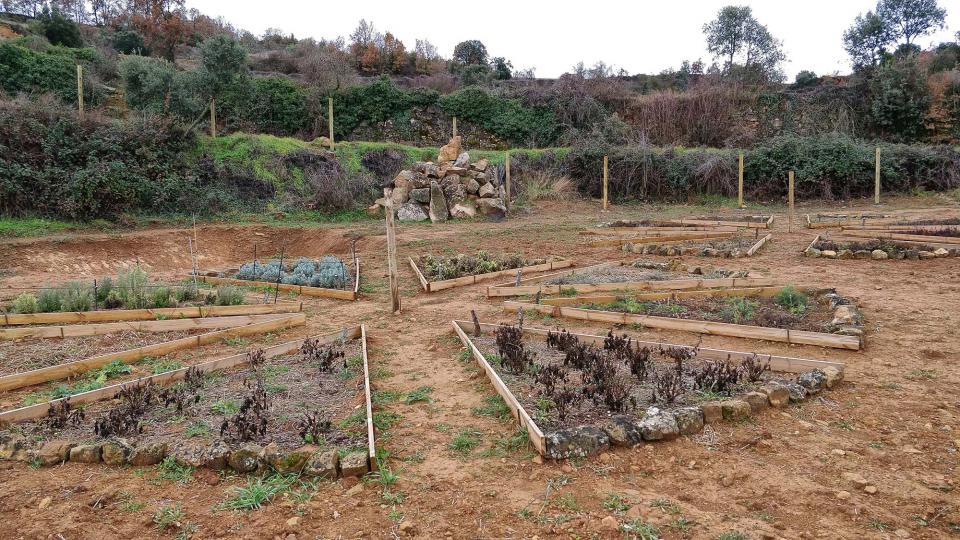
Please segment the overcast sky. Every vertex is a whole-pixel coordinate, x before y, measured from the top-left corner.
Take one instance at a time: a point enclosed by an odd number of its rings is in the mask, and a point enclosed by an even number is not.
[[[718,0],[630,1],[594,0],[589,2],[501,0],[478,2],[367,0],[330,3],[288,0],[253,1],[247,0],[188,0],[186,4],[212,16],[222,16],[236,27],[261,35],[267,28],[279,28],[298,37],[348,37],[362,17],[374,23],[378,31],[390,31],[412,49],[417,38],[430,40],[446,58],[460,40],[480,39],[492,56],[506,56],[517,69],[535,67],[537,77],[557,77],[581,60],[588,65],[600,60],[633,73],[657,73],[668,67],[676,68],[685,59],[702,59],[709,65],[702,28],[725,4],[752,5],[755,17],[783,42],[787,60],[784,68],[791,82],[798,71],[809,68],[818,74],[849,73],[850,67],[842,45],[842,34],[858,13],[873,9],[877,0],[805,0],[793,3],[776,0]],[[940,6],[948,9],[947,29],[919,39],[920,46],[951,40],[960,27],[960,2],[939,0]]]

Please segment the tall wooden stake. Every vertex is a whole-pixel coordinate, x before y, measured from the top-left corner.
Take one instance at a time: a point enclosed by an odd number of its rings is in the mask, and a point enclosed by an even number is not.
[[[198,278],[197,276],[198,272],[193,240],[192,238],[188,238],[193,269],[192,275],[193,273],[194,291],[198,290]]]
[[[397,313],[401,311],[401,303],[399,291],[399,284],[396,254],[396,239],[394,215],[394,208],[392,202],[390,202],[391,193],[385,195],[388,202],[385,208],[387,239],[387,247],[388,269],[392,313]]]
[[[875,204],[880,204],[880,190],[881,186],[880,182],[880,154],[881,152],[878,146],[875,153]]]
[[[77,66],[77,83],[78,105],[78,113],[81,120],[84,116],[84,105],[83,82],[83,70],[82,66],[78,64]]]
[[[603,192],[603,209],[605,212],[608,208],[608,156],[605,155],[603,159],[603,184],[602,188]]]
[[[742,209],[744,206],[743,192],[744,186],[744,156],[743,152],[739,152],[738,177],[738,207]]]
[[[278,273],[278,277],[276,282],[276,286],[274,295],[274,299],[273,303],[276,304],[278,300],[279,290],[279,285],[281,282],[281,278],[283,270],[284,249],[285,248],[281,247],[279,268]]]
[[[214,139],[217,135],[216,128],[216,110],[215,99],[211,99],[210,104],[210,134]]]
[[[457,136],[457,118],[455,115],[452,120],[452,136],[455,137]]]
[[[794,192],[795,178],[794,171],[790,170],[788,174],[788,203],[789,211],[788,232],[792,232],[792,230],[794,219]]]
[[[333,98],[328,96],[328,130],[330,147],[331,151],[334,149],[334,130],[333,107]]]
[[[506,151],[505,160],[505,206],[508,212],[511,206],[511,160],[509,151]]]

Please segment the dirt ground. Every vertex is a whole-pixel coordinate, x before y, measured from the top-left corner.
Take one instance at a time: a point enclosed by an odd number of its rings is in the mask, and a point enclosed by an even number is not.
[[[640,256],[605,247],[592,248],[578,232],[604,221],[717,213],[715,209],[678,206],[617,207],[602,215],[596,201],[545,203],[506,222],[400,226],[398,233],[403,313],[394,317],[388,310],[384,229],[378,221],[351,226],[307,228],[231,225],[205,226],[198,231],[201,269],[224,268],[250,258],[256,242],[260,253],[284,250],[294,255],[349,254],[352,237],[362,262],[360,302],[308,298],[308,327],[279,335],[321,334],[359,323],[367,324],[375,390],[404,391],[431,385],[432,403],[395,401],[377,407],[403,415],[390,430],[378,434],[378,443],[392,453],[388,466],[401,477],[388,490],[405,495],[403,503],[385,500],[376,482],[347,494],[351,481],[323,483],[308,501],[284,495],[259,510],[242,513],[215,509],[246,479],[198,473],[190,483],[156,482],[132,469],[71,464],[36,470],[23,463],[0,462],[0,538],[173,538],[178,529],[157,530],[152,518],[159,509],[180,504],[196,538],[390,538],[413,535],[429,538],[624,538],[608,526],[640,519],[658,528],[662,538],[715,538],[730,530],[744,533],[723,538],[947,538],[960,536],[958,453],[960,446],[960,338],[960,263],[952,258],[922,261],[819,260],[800,255],[816,233],[797,227],[788,234],[783,208],[763,208],[776,214],[773,240],[751,259],[723,260],[684,257],[685,262],[756,272],[799,285],[831,287],[858,301],[866,317],[866,349],[858,352],[707,336],[704,346],[847,362],[847,383],[802,405],[764,413],[744,423],[715,425],[701,437],[608,452],[579,462],[540,462],[528,451],[488,451],[515,432],[514,424],[473,413],[494,390],[469,362],[459,361],[461,348],[449,321],[468,318],[473,308],[484,322],[509,321],[498,301],[484,298],[482,284],[425,295],[405,259],[425,252],[511,251],[531,257],[566,256],[584,265],[610,260],[635,260]],[[189,271],[188,230],[152,230],[122,234],[76,235],[0,242],[1,287],[34,285],[113,273],[140,260],[155,275],[171,279]],[[888,200],[882,210],[927,207],[932,218],[957,204],[935,198]],[[481,433],[481,445],[464,457],[447,447],[463,429]],[[682,332],[626,330],[640,338],[694,344],[698,337]],[[570,330],[606,333],[603,325],[564,320]],[[800,211],[841,211],[840,205],[817,205]],[[875,210],[865,202],[841,210]],[[612,504],[611,493],[619,493],[624,504]]]

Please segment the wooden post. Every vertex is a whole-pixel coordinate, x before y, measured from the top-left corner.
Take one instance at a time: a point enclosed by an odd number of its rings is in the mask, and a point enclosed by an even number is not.
[[[792,232],[792,228],[794,219],[794,197],[795,177],[795,173],[791,170],[788,174],[788,203],[789,211],[788,232]]]
[[[216,110],[215,99],[211,99],[210,104],[210,134],[214,139],[217,135],[216,130]]]
[[[391,309],[392,313],[397,313],[401,312],[401,303],[399,291],[399,283],[398,279],[396,241],[394,214],[394,208],[390,198],[392,193],[386,195],[388,201],[385,207],[387,243],[388,270],[391,301]]]
[[[457,136],[457,118],[455,115],[452,120],[452,136],[455,137]]]
[[[738,177],[738,207],[742,209],[744,206],[743,192],[744,186],[744,156],[743,152],[739,152]]]
[[[333,97],[328,97],[328,127],[329,141],[331,152],[334,148],[334,130],[333,107]]]
[[[881,152],[879,147],[877,147],[875,153],[875,198],[875,204],[880,205],[880,154]]]
[[[281,280],[283,269],[284,249],[285,248],[281,247],[279,267],[278,276],[276,284],[274,295],[274,299],[273,303],[276,304],[278,300],[279,291],[279,287]]]
[[[84,106],[83,83],[83,70],[82,66],[78,64],[77,66],[77,83],[78,105],[78,113],[80,118],[83,119],[84,115]]]
[[[505,201],[504,201],[507,211],[509,211],[511,206],[511,160],[509,151],[506,151],[505,160]]]
[[[605,212],[608,208],[608,156],[605,155],[603,159],[603,209]]]

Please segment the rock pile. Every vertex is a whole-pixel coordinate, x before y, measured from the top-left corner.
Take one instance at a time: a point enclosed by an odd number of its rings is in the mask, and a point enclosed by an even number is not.
[[[491,166],[485,158],[472,163],[469,154],[461,149],[461,138],[457,136],[451,139],[448,144],[442,147],[436,162],[417,162],[408,170],[402,170],[384,190],[385,196],[368,209],[372,213],[377,213],[389,206],[394,207],[398,220],[406,222],[430,221],[439,222],[452,218],[475,218],[478,214],[498,219],[506,217],[505,191],[495,167]]]

